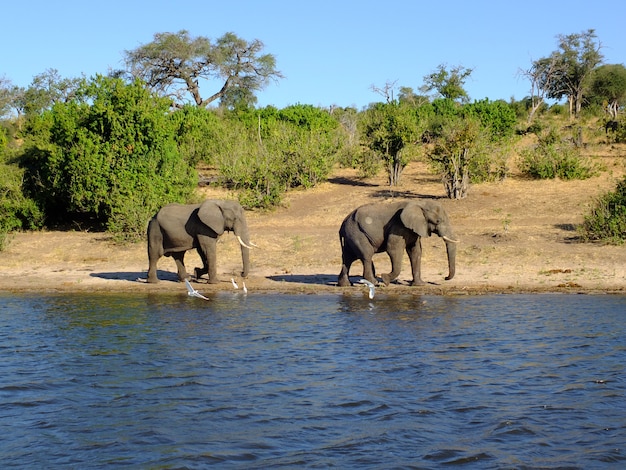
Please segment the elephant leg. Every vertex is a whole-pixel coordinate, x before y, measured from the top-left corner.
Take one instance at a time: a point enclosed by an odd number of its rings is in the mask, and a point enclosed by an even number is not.
[[[338,277],[338,286],[350,286],[349,274],[350,268],[353,263],[357,259],[352,252],[345,247],[342,254],[342,264],[341,271]]]
[[[152,247],[148,247],[148,251],[149,265],[147,279],[147,283],[155,283],[159,282],[157,275],[157,265],[158,261],[162,255],[161,255],[160,251]]]
[[[409,257],[411,263],[413,279],[410,285],[424,285],[425,283],[421,278],[421,263],[422,247],[421,238],[418,238],[415,243],[411,245],[407,245],[407,253]]]
[[[147,234],[148,244],[147,249],[148,253],[149,265],[147,278],[147,282],[152,283],[157,283],[159,280],[157,276],[157,264],[159,259],[164,255],[163,244],[163,236],[160,227],[155,217],[149,223]]]
[[[371,257],[366,257],[361,260],[363,264],[363,277],[367,280],[373,284],[375,284],[378,282],[375,275],[375,267]]]
[[[195,276],[198,281],[203,275],[208,274],[209,269],[208,268],[208,263],[206,257],[204,253],[201,249],[197,249],[197,251],[202,261],[204,267],[200,268],[196,267],[194,273],[195,271]]]
[[[184,262],[185,251],[180,252],[172,253],[172,257],[175,261],[177,267],[178,277],[179,281],[182,282],[190,277],[187,274]]]
[[[205,266],[202,271],[208,273],[208,283],[218,283],[217,273],[216,252],[217,237],[214,238],[209,236],[199,235],[198,238],[198,250]]]
[[[391,262],[391,272],[387,274],[382,274],[381,277],[385,285],[389,285],[393,281],[398,278],[401,271],[403,253],[405,245],[404,237],[398,235],[390,234],[387,243],[387,250],[386,250]]]
[[[401,271],[402,257],[394,253],[388,253],[391,261],[392,267],[392,271],[387,274],[382,274],[381,277],[385,285],[389,285],[393,281],[398,278]]]

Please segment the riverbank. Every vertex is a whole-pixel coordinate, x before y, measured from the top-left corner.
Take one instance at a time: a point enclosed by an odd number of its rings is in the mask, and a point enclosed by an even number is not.
[[[362,204],[394,198],[434,198],[444,206],[461,241],[458,247],[456,277],[446,282],[447,264],[444,242],[436,236],[423,240],[422,277],[427,286],[409,287],[410,269],[406,256],[398,282],[378,289],[379,293],[391,294],[410,293],[456,294],[502,292],[626,293],[626,247],[580,242],[576,229],[594,198],[612,189],[624,172],[622,149],[616,148],[606,159],[607,172],[585,181],[529,180],[513,176],[501,182],[473,186],[468,198],[457,201],[445,199],[442,184],[421,163],[411,163],[402,175],[402,186],[391,192],[384,175],[360,180],[355,170],[340,170],[328,181],[311,190],[291,192],[286,198],[283,206],[270,212],[252,211],[247,214],[252,239],[258,246],[251,254],[252,270],[245,282],[249,292],[278,293],[362,292],[363,286],[338,288],[336,282],[341,263],[341,252],[337,233],[342,220],[353,209]],[[147,265],[146,243],[117,246],[107,234],[75,231],[65,232],[48,231],[12,234],[7,250],[0,252],[0,292],[131,292],[172,293],[186,290],[176,281],[175,266],[171,258],[163,258],[159,264],[160,283],[145,284]],[[196,288],[203,293],[232,290],[231,277],[242,284],[238,274],[241,268],[240,249],[233,235],[226,233],[218,245],[218,284],[195,283]],[[235,196],[221,189],[208,187],[201,190],[206,198],[231,198]],[[378,273],[391,270],[385,253],[374,258]],[[201,263],[196,253],[190,251],[185,260],[189,272]],[[362,273],[361,263],[352,266],[351,277],[356,282]]]

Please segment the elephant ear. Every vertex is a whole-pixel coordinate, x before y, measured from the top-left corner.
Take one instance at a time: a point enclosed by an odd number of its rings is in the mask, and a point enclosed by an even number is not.
[[[417,204],[413,203],[408,203],[400,214],[400,218],[403,224],[421,237],[426,237],[430,236],[427,220],[421,207]]]
[[[220,208],[219,205],[212,201],[205,201],[200,206],[198,210],[198,215],[199,219],[219,236],[224,233],[224,217]]]

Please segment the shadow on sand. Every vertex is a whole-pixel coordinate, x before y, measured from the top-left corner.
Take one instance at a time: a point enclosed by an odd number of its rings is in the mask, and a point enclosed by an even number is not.
[[[269,276],[266,278],[276,282],[282,282],[306,284],[319,284],[337,286],[337,274],[312,274],[308,275],[292,274],[285,274],[283,275],[279,275]]]
[[[118,280],[133,281],[146,282],[147,272],[143,271],[141,272],[101,272],[91,273],[90,276],[107,280]],[[176,273],[167,271],[158,270],[157,273],[159,280],[164,281],[169,281],[178,282],[178,277]]]

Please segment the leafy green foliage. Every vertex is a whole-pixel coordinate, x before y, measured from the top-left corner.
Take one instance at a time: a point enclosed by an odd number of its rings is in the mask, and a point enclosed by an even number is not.
[[[521,157],[519,165],[521,172],[533,178],[546,179],[560,178],[565,180],[582,179],[587,179],[598,174],[599,168],[587,159],[580,156],[580,150],[568,142],[562,142],[558,133],[554,128],[550,128],[547,132],[540,136],[538,144],[532,148],[523,149],[520,153]]]
[[[224,105],[233,106],[242,101],[249,103],[253,101],[253,92],[262,89],[272,79],[277,79],[283,76],[275,69],[275,57],[270,54],[261,54],[264,47],[262,41],[256,40],[248,42],[229,32],[212,42],[209,38],[203,36],[193,37],[185,29],[175,33],[155,33],[153,42],[143,45],[136,49],[125,53],[127,66],[132,76],[139,78],[155,91],[163,95],[172,97],[180,107],[183,95],[188,95],[198,107],[205,107],[211,102],[224,99]],[[206,98],[202,98],[199,83],[215,84],[217,90]]]
[[[584,241],[603,241],[608,243],[621,244],[626,240],[626,178],[625,178],[617,184],[615,191],[611,191],[600,197],[592,208],[589,214],[585,216],[583,225],[578,229]]]
[[[432,103],[421,106],[414,111],[419,121],[426,123],[426,130],[431,138],[440,137],[443,133],[444,127],[450,122],[460,116],[462,108],[459,104],[450,99],[445,98],[435,99]]]
[[[43,215],[33,200],[24,196],[22,188],[23,174],[23,170],[12,164],[8,164],[2,156],[2,149],[0,149],[0,252],[6,247],[8,233],[15,230],[30,230],[40,228],[43,223]]]
[[[463,107],[463,115],[470,117],[475,117],[479,119],[483,127],[487,129],[491,136],[491,140],[499,140],[509,137],[513,135],[517,119],[514,109],[502,100],[492,101],[485,99],[467,105]]]
[[[362,123],[362,135],[365,145],[373,152],[379,155],[387,166],[390,186],[395,186],[399,184],[402,171],[409,161],[407,153],[403,150],[416,141],[419,134],[417,122],[411,106],[393,102],[388,103],[377,103],[364,112]]]
[[[595,69],[592,75],[592,80],[586,98],[590,103],[601,104],[610,115],[613,120],[617,119],[619,109],[626,101],[626,67],[621,64],[611,64],[609,65],[603,65]]]
[[[427,156],[436,171],[441,174],[447,196],[453,199],[466,198],[471,177],[472,169],[480,169],[485,166],[484,153],[485,133],[478,119],[451,119],[443,128],[441,134],[436,140],[434,146]]]
[[[474,69],[468,69],[462,66],[458,66],[452,67],[449,71],[446,65],[440,64],[435,72],[430,73],[424,77],[424,84],[419,90],[426,93],[434,90],[445,99],[456,101],[467,102],[469,98],[464,86],[465,82],[469,77]]]
[[[579,117],[589,79],[595,68],[602,62],[603,57],[600,51],[601,46],[593,29],[589,29],[580,33],[558,36],[559,49],[551,54],[549,58],[541,58],[535,63],[551,64],[552,70],[549,81],[545,75],[540,82],[539,86],[545,90],[547,98],[559,100],[566,96],[571,105],[570,112],[575,117]]]
[[[345,138],[344,128],[324,110],[307,105],[296,105],[280,110],[270,107],[259,110],[239,110],[226,118],[217,132],[212,133],[214,153],[212,161],[218,170],[224,183],[239,192],[239,199],[243,206],[248,208],[259,207],[265,208],[279,204],[284,192],[295,187],[310,187],[326,179],[334,165]]]
[[[180,154],[191,166],[195,167],[201,162],[210,165],[215,164],[215,159],[225,144],[225,120],[220,118],[215,111],[188,105],[169,115],[173,125],[174,138]]]
[[[66,223],[70,221],[106,228],[112,232],[138,236],[143,233],[146,221],[163,204],[176,201],[183,202],[190,196],[196,184],[195,172],[179,154],[175,143],[172,122],[168,117],[169,101],[152,96],[138,81],[127,85],[122,80],[98,76],[94,79],[82,82],[74,100],[64,103],[56,103],[51,110],[32,118],[29,124],[29,136],[25,144],[22,162],[26,169],[27,189],[43,210],[49,223]]]

